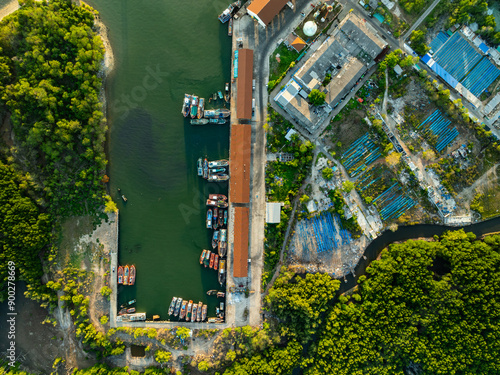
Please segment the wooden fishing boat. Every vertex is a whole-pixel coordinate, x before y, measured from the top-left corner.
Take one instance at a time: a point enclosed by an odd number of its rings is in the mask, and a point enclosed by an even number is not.
[[[120,306],[123,308],[125,308],[132,305],[136,303],[136,299],[132,299],[134,300],[131,300]]]
[[[209,199],[212,200],[218,201],[219,200],[227,201],[227,196],[226,196],[222,194],[209,194]]]
[[[214,264],[215,257],[215,253],[212,253],[210,258],[210,262],[209,267],[210,268],[212,269]]]
[[[118,284],[122,284],[123,282],[123,278],[124,270],[122,266],[119,266],[118,269],[117,273],[118,277]]]
[[[192,313],[193,301],[191,300],[189,300],[189,302],[187,306],[187,310],[186,321],[190,321]]]
[[[225,209],[224,211],[222,208],[220,209],[219,210],[218,225],[221,229],[224,224],[224,213]]]
[[[225,293],[224,292],[218,291],[217,294],[217,298],[223,298],[225,297]]]
[[[197,312],[197,316],[196,320],[199,322],[201,321],[202,313],[203,302],[202,304],[201,300],[198,304]]]
[[[210,261],[211,251],[207,250],[205,259],[204,260],[204,265],[205,267],[209,266]]]
[[[213,249],[216,249],[218,245],[219,237],[219,231],[214,231],[212,241],[212,245]]]
[[[206,254],[207,250],[203,249],[202,254],[201,252],[199,263],[200,261],[200,265],[203,264]]]
[[[215,295],[219,292],[216,290],[209,290],[208,292],[207,290],[207,295]]]
[[[184,319],[186,315],[187,311],[186,309],[187,307],[188,301],[184,300],[183,299],[182,304],[180,311],[179,319]]]
[[[218,227],[218,207],[215,207],[213,211],[213,222],[212,226],[215,231]]]
[[[215,253],[214,266],[214,270],[216,270],[217,272],[218,266],[219,256],[216,254]]]
[[[129,278],[128,285],[134,285],[136,276],[136,270],[135,265],[132,265],[130,268],[130,273]]]
[[[128,285],[129,273],[129,267],[127,264],[124,268],[124,274],[123,281],[123,285]]]
[[[125,311],[128,313],[133,313],[137,310],[135,309],[137,308],[133,307],[128,309]]]
[[[174,311],[174,316],[177,317],[179,315],[181,307],[182,302],[182,298],[178,297],[180,298],[177,298],[177,300]]]
[[[221,286],[224,284],[226,278],[225,267],[225,260],[220,260],[219,269],[219,282]]]
[[[206,320],[207,312],[207,305],[203,305],[202,310],[202,321],[205,321]]]
[[[212,229],[212,209],[208,209],[207,212],[207,216],[206,223],[207,229]]]
[[[177,301],[177,297],[173,297],[173,298],[169,307],[168,314],[171,315],[174,313],[175,308]]]
[[[192,322],[196,322],[197,318],[197,313],[198,305],[194,303],[193,304],[192,309],[191,320]]]

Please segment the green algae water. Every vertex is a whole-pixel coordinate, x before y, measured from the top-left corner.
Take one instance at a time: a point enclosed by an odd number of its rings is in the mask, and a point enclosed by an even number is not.
[[[204,202],[210,193],[227,193],[227,184],[210,184],[197,176],[196,161],[202,155],[210,159],[227,158],[229,153],[229,125],[191,126],[180,113],[185,92],[208,99],[215,91],[224,90],[224,84],[230,80],[231,39],[227,35],[227,24],[222,25],[216,17],[230,2],[222,1],[172,0],[88,0],[89,4],[98,11],[107,28],[115,59],[115,67],[107,82],[108,117],[110,132],[108,151],[109,160],[110,192],[120,211],[119,264],[135,264],[137,271],[136,285],[132,286],[119,286],[119,303],[137,298],[137,312],[146,312],[149,318],[154,314],[159,314],[162,320],[168,319],[167,311],[173,295],[197,302],[202,301],[209,304],[208,316],[214,316],[216,298],[205,295],[207,290],[220,289],[216,271],[200,266],[199,257],[203,248],[211,249],[212,231],[206,229],[206,208]],[[125,204],[118,196],[118,187],[128,200]],[[217,106],[207,102],[207,108],[223,106],[220,100]]]

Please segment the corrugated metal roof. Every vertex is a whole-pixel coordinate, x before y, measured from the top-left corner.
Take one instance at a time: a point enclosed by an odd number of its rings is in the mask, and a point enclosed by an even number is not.
[[[230,198],[233,203],[249,203],[251,155],[251,125],[237,125],[233,124],[231,127],[230,152]]]
[[[234,212],[234,229],[233,258],[233,277],[248,277],[248,258],[249,236],[249,208],[245,207],[235,207]]]
[[[253,68],[253,50],[249,49],[239,49],[238,60],[237,96],[237,117],[240,119],[252,119],[252,90]]]
[[[272,20],[281,10],[286,4],[290,0],[254,0],[248,5],[247,9],[258,17],[265,25],[269,24]]]

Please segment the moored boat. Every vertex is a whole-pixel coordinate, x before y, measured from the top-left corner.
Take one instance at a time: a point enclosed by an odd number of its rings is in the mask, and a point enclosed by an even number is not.
[[[207,179],[208,177],[208,170],[209,166],[208,165],[208,161],[206,157],[203,162],[203,178]]]
[[[133,313],[137,310],[135,309],[137,308],[133,307],[128,309],[125,311],[128,313]]]
[[[216,249],[218,245],[219,237],[219,231],[214,231],[212,241],[212,245],[213,249]]]
[[[219,255],[221,258],[225,256],[226,255],[227,245],[227,230],[225,229],[221,229],[220,231],[220,235],[218,247],[218,251]]]
[[[200,256],[200,264],[203,264],[203,262],[205,258],[207,250],[205,249],[203,249],[202,254]]]
[[[175,308],[177,301],[177,297],[173,297],[173,298],[169,307],[168,314],[171,315],[174,313]]]
[[[198,176],[202,176],[203,174],[202,158],[199,158],[197,162],[197,170]]]
[[[228,210],[225,210],[224,215],[224,225],[227,226]]]
[[[193,303],[191,316],[191,320],[192,322],[196,322],[197,317],[197,313],[198,305],[195,303]]]
[[[146,313],[137,313],[133,314],[127,314],[118,316],[116,319],[117,322],[124,322],[141,321],[145,321],[146,319]]]
[[[217,271],[218,267],[219,257],[216,253],[215,255],[214,264],[214,270]]]
[[[217,93],[214,93],[212,98],[215,102],[217,99]]]
[[[127,264],[124,268],[124,274],[123,281],[123,285],[128,285],[129,273],[129,267]]]
[[[177,300],[174,311],[174,316],[177,317],[179,315],[182,303],[182,298],[178,297],[180,298],[177,298]]]
[[[221,286],[224,284],[226,276],[225,271],[225,260],[220,260],[219,269],[219,282]]]
[[[201,321],[202,313],[203,302],[202,304],[201,300],[198,304],[197,315],[197,319],[195,319],[199,322]]]
[[[225,172],[225,168],[219,167],[221,168],[212,168],[208,171],[212,174],[215,174],[223,172]]]
[[[221,99],[222,101],[223,97],[222,91],[220,91],[219,89],[218,93],[219,99]]]
[[[228,202],[223,200],[218,200],[218,201],[207,199],[206,204],[208,206],[216,207],[221,208],[227,208],[228,206]]]
[[[230,4],[218,17],[221,23],[224,23],[228,21],[232,16],[232,12],[233,12],[235,8],[233,4]]]
[[[228,30],[228,36],[232,36],[233,26],[233,18],[231,18],[229,19]]]
[[[210,118],[209,121],[209,123],[213,124],[217,124],[222,125],[226,123],[226,120],[223,118]]]
[[[191,103],[191,107],[190,114],[193,119],[197,117],[198,109],[198,102],[199,104],[198,97],[194,95],[192,97]]]
[[[123,315],[127,313],[127,309],[125,308],[123,308],[119,310],[118,315]]]
[[[215,257],[215,253],[211,253],[209,267],[210,268],[212,269],[214,264]]]
[[[197,116],[198,119],[201,119],[203,117],[204,111],[204,106],[205,100],[204,98],[200,98],[199,103],[198,111]]]
[[[208,168],[223,167],[225,167],[229,165],[229,161],[226,159],[220,159],[222,160],[217,160],[208,162]]]
[[[191,119],[190,122],[191,125],[205,125],[209,123],[209,119],[201,118],[197,118],[195,119]]]
[[[221,229],[224,224],[224,211],[226,210],[220,209],[219,208],[218,225]]]
[[[218,227],[218,207],[215,207],[213,211],[213,222],[212,226],[215,231]]]
[[[185,94],[184,100],[182,108],[182,113],[184,117],[188,117],[190,110],[191,95]]]
[[[130,267],[130,271],[128,285],[134,285],[136,276],[136,270],[135,265],[133,265]]]
[[[188,301],[184,300],[183,299],[180,312],[179,319],[184,319],[186,315],[187,311],[186,309],[187,307]]]
[[[120,306],[123,308],[130,306],[136,303],[136,299],[132,299],[134,300],[131,300]]]
[[[218,182],[225,181],[229,180],[229,175],[227,174],[216,174],[212,175],[208,175],[210,176],[206,179],[210,182]]]
[[[118,277],[118,284],[122,284],[123,282],[123,277],[124,271],[123,266],[119,266],[118,269],[117,273]]]
[[[206,256],[204,260],[204,266],[207,267],[209,266],[210,259],[211,255],[211,251],[207,250]]]
[[[208,292],[207,290],[207,295],[215,295],[219,292],[216,290],[209,290]]]
[[[205,321],[206,320],[207,312],[207,305],[203,305],[202,310],[202,321]]]
[[[225,91],[228,92],[229,92],[229,84],[227,81],[225,84]]]
[[[209,199],[212,200],[220,200],[227,201],[227,196],[222,194],[209,194]]]
[[[223,298],[225,297],[225,293],[223,292],[219,292],[221,291],[217,292],[217,298]]]
[[[189,302],[187,306],[187,308],[186,321],[190,321],[192,312],[193,301],[191,300],[189,300]]]
[[[209,209],[207,211],[207,219],[206,224],[208,229],[211,229],[212,227],[212,211],[213,210]]]

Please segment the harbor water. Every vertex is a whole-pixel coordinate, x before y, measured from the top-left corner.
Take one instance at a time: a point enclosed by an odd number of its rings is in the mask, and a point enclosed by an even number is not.
[[[227,194],[227,183],[215,184],[209,183],[197,176],[196,162],[199,157],[206,156],[211,160],[229,157],[229,125],[191,126],[180,113],[185,92],[206,98],[207,108],[218,108],[223,106],[221,99],[216,106],[207,101],[215,91],[222,90],[230,78],[231,39],[227,35],[227,24],[222,25],[216,17],[229,3],[224,1],[202,2],[192,0],[88,0],[89,4],[98,11],[107,28],[115,59],[115,67],[107,82],[107,101],[110,136],[107,147],[109,159],[110,191],[120,211],[119,264],[135,264],[137,271],[136,284],[132,286],[119,286],[119,302],[137,298],[137,312],[146,312],[149,318],[154,314],[159,314],[162,320],[168,319],[167,310],[173,296],[209,304],[208,316],[215,316],[216,297],[207,296],[206,292],[211,289],[221,290],[216,271],[200,266],[199,257],[204,248],[210,249],[212,230],[206,229],[206,212],[205,201],[209,193]],[[118,193],[118,187],[127,199],[124,203]]]

